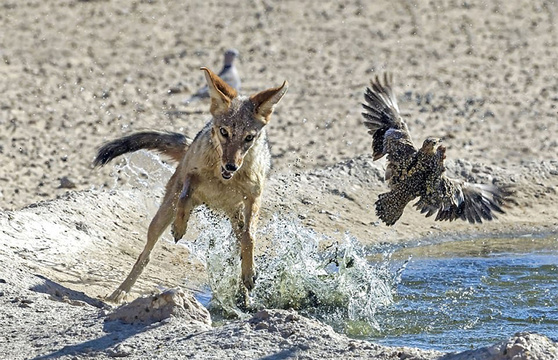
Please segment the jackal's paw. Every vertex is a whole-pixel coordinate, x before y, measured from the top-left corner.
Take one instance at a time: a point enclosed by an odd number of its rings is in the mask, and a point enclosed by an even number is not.
[[[246,312],[253,311],[251,302],[249,292],[243,285],[241,285],[239,291],[236,293],[235,300],[237,306],[241,311]]]
[[[184,225],[183,227],[179,226],[176,222],[172,224],[171,229],[171,233],[176,243],[184,236],[186,228],[185,227]]]
[[[112,294],[106,297],[105,298],[106,301],[111,303],[118,304],[123,303],[126,298],[128,294],[126,291],[120,289],[120,288],[116,290],[112,293]]]
[[[249,271],[245,274],[243,274],[242,279],[244,285],[247,290],[250,291],[253,289],[257,278],[257,272],[254,270],[250,270],[252,271]]]

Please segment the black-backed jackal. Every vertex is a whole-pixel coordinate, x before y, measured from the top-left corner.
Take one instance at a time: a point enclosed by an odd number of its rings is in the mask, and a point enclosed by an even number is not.
[[[172,232],[176,242],[185,234],[191,211],[196,207],[203,204],[229,217],[240,246],[242,282],[247,290],[251,290],[255,280],[254,255],[254,237],[263,189],[270,166],[270,154],[265,131],[274,107],[287,92],[288,86],[286,81],[279,87],[268,89],[248,97],[242,96],[207,68],[203,68],[208,85],[211,101],[210,110],[212,118],[193,140],[181,134],[150,131],[137,133],[110,142],[101,147],[94,162],[96,166],[103,165],[119,155],[141,149],[155,150],[180,162],[166,186],[166,191],[159,209],[149,225],[146,244],[127,278],[107,299],[114,302],[120,302],[130,290],[148,262],[152,249],[165,229],[172,223]]]

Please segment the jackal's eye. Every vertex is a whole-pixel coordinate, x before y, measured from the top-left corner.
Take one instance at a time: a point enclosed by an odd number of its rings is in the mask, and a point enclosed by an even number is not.
[[[250,134],[251,135],[247,135],[245,138],[245,141],[248,142],[249,142],[253,141],[254,137],[254,136]]]
[[[228,132],[225,128],[221,127],[220,129],[220,133],[223,137],[227,138],[229,136]]]

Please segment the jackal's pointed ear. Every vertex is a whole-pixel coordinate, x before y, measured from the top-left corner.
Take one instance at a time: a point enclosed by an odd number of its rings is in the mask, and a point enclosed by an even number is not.
[[[230,86],[218,76],[209,69],[205,67],[202,67],[201,70],[205,71],[205,77],[208,85],[210,98],[211,98],[211,104],[210,111],[212,115],[216,115],[227,111],[233,98],[234,98],[238,95],[235,89]]]
[[[283,85],[279,87],[268,89],[254,95],[250,96],[250,99],[253,103],[255,107],[254,111],[255,115],[259,116],[264,123],[267,124],[269,120],[270,116],[273,111],[274,107],[282,98],[288,90],[288,82],[284,81]]]

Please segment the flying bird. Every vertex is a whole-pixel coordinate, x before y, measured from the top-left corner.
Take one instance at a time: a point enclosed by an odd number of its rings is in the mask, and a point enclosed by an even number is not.
[[[235,65],[234,66],[234,61],[239,55],[238,50],[234,49],[227,49],[224,54],[224,62],[223,67],[218,74],[218,76],[233,88],[238,91],[240,91],[241,85],[241,80]],[[184,101],[184,104],[188,104],[195,101],[206,98],[209,98],[209,89],[207,85],[198,90],[194,95]]]
[[[392,87],[392,75],[385,73],[382,81],[378,76],[371,80],[371,86],[365,90],[363,109],[364,125],[368,128],[372,138],[373,159],[378,160],[387,154],[387,166],[384,175],[391,191],[380,194],[375,204],[377,216],[389,226],[395,224],[401,216],[407,204],[416,198],[420,198],[413,206],[427,217],[437,214],[435,220],[445,220],[452,221],[457,219],[466,220],[473,224],[496,218],[495,213],[504,213],[502,207],[509,199],[513,193],[510,186],[502,186],[470,183],[459,179],[453,179],[445,175],[446,149],[438,138],[427,137],[420,148],[415,147],[406,124],[402,119]]]

